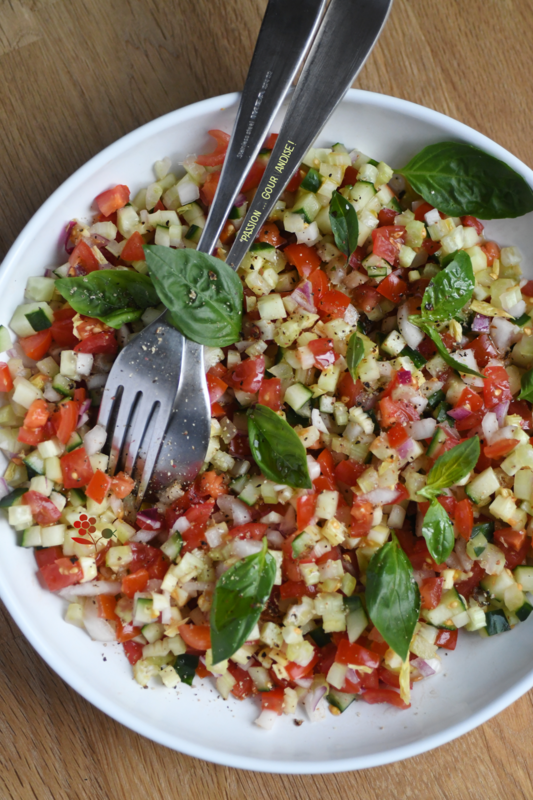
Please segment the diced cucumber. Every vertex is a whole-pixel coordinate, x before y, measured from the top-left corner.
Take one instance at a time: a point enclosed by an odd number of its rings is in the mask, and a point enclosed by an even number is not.
[[[29,381],[22,377],[17,377],[14,381],[15,389],[12,400],[25,408],[29,409],[33,402],[38,399],[42,398],[42,392]]]
[[[318,626],[308,633],[318,647],[324,647],[331,642],[331,635],[325,632],[322,626]]]
[[[151,644],[163,638],[164,632],[164,627],[162,624],[155,622],[151,622],[143,626],[142,631],[143,636],[146,638],[147,642]]]
[[[52,388],[57,392],[62,395],[66,397],[72,397],[74,393],[75,386],[75,382],[70,378],[60,373],[53,378],[52,383]]]
[[[436,419],[437,423],[447,422],[451,427],[455,427],[455,421],[446,414],[452,407],[448,402],[442,401],[438,405],[433,412],[432,416]]]
[[[350,192],[350,197],[354,204],[356,211],[361,211],[376,194],[376,190],[372,182],[358,181],[353,187]]]
[[[489,467],[473,479],[470,483],[465,486],[465,492],[472,502],[477,505],[483,500],[489,497],[500,487],[500,483],[493,469]]]
[[[10,525],[17,531],[25,529],[33,525],[33,519],[30,507],[26,505],[11,505],[8,509],[8,520]]]
[[[492,542],[495,527],[495,523],[492,521],[484,523],[480,523],[473,526],[471,537],[472,538],[480,533],[483,534],[488,542]]]
[[[11,348],[12,344],[11,336],[6,326],[0,324],[0,352],[5,352]]]
[[[116,546],[109,549],[106,555],[106,566],[117,572],[129,564],[133,559],[133,553],[131,548],[128,544],[123,546]]]
[[[320,187],[322,180],[320,175],[314,168],[310,168],[307,174],[300,185],[301,188],[307,191],[316,193]]]
[[[87,499],[85,493],[80,489],[71,489],[69,492],[69,501],[71,505],[75,508],[85,504]]]
[[[0,508],[8,508],[14,505],[22,496],[24,494],[27,492],[27,488],[16,488],[6,496],[0,500]]]
[[[197,225],[192,224],[185,235],[185,239],[193,243],[198,243],[200,239],[202,232],[202,228]]]
[[[66,452],[70,452],[74,450],[83,445],[83,441],[81,435],[75,430],[71,435],[68,442],[65,447]]]
[[[230,487],[233,492],[238,495],[242,492],[248,481],[248,477],[246,474],[234,479],[230,483]]]
[[[21,542],[22,547],[42,547],[41,527],[37,525],[38,526],[33,526],[24,530],[22,535]]]
[[[467,542],[466,549],[467,555],[474,560],[481,556],[486,549],[488,542],[485,536],[481,533],[477,533],[476,535],[471,537],[471,539]]]
[[[167,541],[161,545],[160,549],[171,561],[175,560],[179,554],[182,548],[183,544],[183,540],[181,534],[177,531],[171,535]]]
[[[286,390],[285,397],[285,402],[288,403],[293,410],[298,411],[306,402],[312,398],[313,392],[307,387],[299,383],[295,383]]]
[[[310,223],[314,221],[322,206],[315,193],[306,191],[301,191],[297,195],[293,209],[290,211],[303,215],[305,222]]]
[[[515,579],[517,583],[521,585],[523,591],[533,593],[533,567],[527,566],[519,566],[515,568],[513,574]]]
[[[261,495],[261,483],[256,480],[250,480],[246,485],[239,495],[239,499],[243,502],[252,507]]]
[[[292,549],[294,558],[298,558],[300,556],[307,550],[312,549],[318,540],[319,536],[311,531],[305,531],[305,530],[297,536],[292,543]]]
[[[248,205],[247,203],[244,203],[238,207],[237,206],[233,206],[230,212],[229,217],[230,220],[236,220],[243,219],[246,213]]]
[[[342,713],[353,703],[356,698],[356,694],[351,694],[345,693],[331,687],[330,690],[326,697],[327,702],[338,709]]]
[[[393,357],[400,355],[404,350],[406,346],[405,340],[401,334],[397,331],[393,329],[388,335],[383,342],[381,346],[386,353]]]
[[[263,667],[258,666],[249,668],[248,673],[252,679],[256,687],[259,692],[269,692],[272,688],[272,680],[268,671]]]
[[[44,460],[40,455],[38,451],[32,451],[31,453],[23,458],[25,464],[28,471],[28,477],[31,478],[36,475],[44,475]]]
[[[450,629],[454,629],[453,617],[457,616],[466,610],[464,601],[454,587],[442,596],[441,601],[437,607],[433,609],[422,609],[421,616],[429,623],[437,627],[444,627]]]
[[[62,524],[52,525],[41,528],[41,532],[42,546],[45,547],[61,546],[64,542],[66,529],[66,525]]]
[[[21,338],[33,335],[40,330],[50,327],[53,321],[53,312],[47,302],[35,302],[18,306],[9,324],[12,330]],[[33,327],[32,318],[37,326],[41,325],[44,327]]]
[[[428,400],[427,409],[433,410],[438,407],[438,405],[444,401],[446,396],[444,392],[440,389],[431,394]]]
[[[486,630],[488,635],[490,636],[505,632],[511,629],[508,621],[503,610],[499,609],[486,611]]]
[[[414,365],[417,369],[421,369],[426,363],[426,359],[418,352],[406,345],[403,349],[399,354],[402,357],[408,357],[412,361]],[[442,395],[441,400],[446,398],[443,392]],[[437,394],[439,392],[435,392],[430,398]],[[429,400],[427,405],[429,406]],[[432,408],[435,406],[430,406]]]
[[[446,435],[444,430],[440,428],[437,428],[427,449],[426,455],[429,457],[433,457],[438,448],[446,439]]]
[[[55,281],[53,278],[41,277],[29,277],[26,284],[25,296],[31,300],[39,302],[40,301],[48,302],[52,300],[55,288]]]
[[[505,570],[497,575],[489,575],[482,579],[480,582],[481,587],[490,593],[492,597],[502,601],[504,600],[504,592],[511,586],[516,585],[515,580],[512,574]]]
[[[514,612],[520,621],[525,621],[529,616],[533,610],[533,607],[526,599],[521,606],[514,611]]]
[[[137,597],[135,601],[134,612],[134,618],[137,623],[149,623],[153,622],[154,618],[152,613],[153,609],[153,602],[152,598],[142,597]],[[110,552],[116,548],[112,548]]]
[[[349,640],[352,643],[356,641],[362,634],[368,625],[368,619],[364,610],[361,605],[360,608],[354,610],[350,610],[347,616],[347,632]]]

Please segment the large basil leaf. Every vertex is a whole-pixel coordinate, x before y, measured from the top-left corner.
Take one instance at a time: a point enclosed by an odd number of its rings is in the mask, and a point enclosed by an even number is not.
[[[356,381],[356,371],[359,364],[364,356],[364,345],[362,339],[354,332],[350,337],[347,350],[346,358],[348,369],[353,380]]]
[[[261,552],[249,556],[231,566],[218,580],[216,584],[210,618],[212,657],[214,664],[220,663],[233,655],[244,643],[258,621],[272,591],[276,574],[276,561],[267,549],[267,541],[265,537]]]
[[[348,260],[357,247],[358,243],[359,231],[358,217],[353,205],[339,192],[335,191],[332,196],[330,204],[329,217],[336,245],[346,256]]]
[[[393,539],[382,547],[372,556],[367,571],[366,595],[367,607],[370,618],[387,643],[404,661],[408,657],[410,644],[419,615],[420,607],[420,595],[418,587],[413,577],[413,567],[393,534]]]
[[[248,430],[250,447],[255,461],[260,468],[264,476],[278,483],[285,484],[295,488],[301,488],[312,489],[307,463],[306,450],[292,427],[272,410],[264,405],[258,404],[248,412]]]
[[[144,309],[157,306],[160,302],[158,295],[149,277],[131,270],[108,269],[95,271],[81,277],[61,278],[55,281],[56,289],[79,314],[100,319],[112,327],[119,328],[127,321],[138,318]]]
[[[221,347],[227,346],[239,340],[242,320],[243,289],[240,279],[232,269],[219,259],[192,249],[175,249],[154,245],[144,247],[148,267],[159,297],[170,311],[172,324],[186,337],[203,345]]]
[[[522,374],[521,379],[521,390],[519,395],[519,399],[527,400],[533,403],[533,369],[531,369]]]
[[[422,533],[427,543],[429,552],[431,556],[437,564],[441,564],[448,558],[452,551],[455,543],[454,530],[450,519],[446,511],[437,499],[434,499],[431,504],[424,518],[422,526]]]
[[[444,344],[440,335],[429,322],[425,321],[420,315],[409,315],[409,321],[416,325],[429,336],[436,346],[439,354],[448,365],[456,370],[465,374],[469,374],[483,378],[486,377],[456,359],[449,353]]]
[[[455,251],[447,261],[447,266],[433,277],[425,290],[421,306],[422,318],[429,321],[442,321],[449,320],[455,316],[471,299],[475,284],[475,280],[470,256],[464,251]]]
[[[407,179],[415,191],[440,211],[454,217],[472,215],[485,219],[515,218],[533,210],[533,191],[525,180],[504,162],[471,145],[454,142],[443,142],[426,147],[418,154],[400,171]]]
[[[480,455],[480,442],[477,435],[455,446],[438,458],[428,475],[426,486],[418,490],[418,494],[432,500],[444,490],[456,484],[465,478],[475,467]]]

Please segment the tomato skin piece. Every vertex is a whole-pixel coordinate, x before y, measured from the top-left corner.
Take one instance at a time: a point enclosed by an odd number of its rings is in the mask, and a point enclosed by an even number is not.
[[[122,581],[122,585],[121,589],[124,594],[130,598],[133,598],[136,592],[143,592],[147,585],[149,578],[149,574],[146,568],[140,568],[139,570],[125,577]]]
[[[434,208],[429,202],[424,202],[419,205],[414,213],[415,215],[415,220],[425,222],[425,214],[432,210]]]
[[[89,483],[94,473],[88,456],[83,446],[65,454],[60,458],[60,462],[63,479],[64,488],[68,489],[73,488],[83,488]]]
[[[208,206],[212,205],[220,178],[220,172],[213,172],[208,174],[205,182],[200,189],[200,196],[203,202]]]
[[[79,564],[78,559],[74,557],[70,558],[61,557],[52,563],[47,563],[40,567],[40,573],[47,587],[50,591],[55,592],[72,585],[79,583],[83,576],[83,572]]]
[[[483,385],[483,394],[485,407],[489,409],[493,408],[500,403],[513,400],[509,383],[509,379],[505,368],[497,365],[486,366],[483,372],[485,378]]]
[[[379,211],[378,218],[381,227],[384,226],[393,226],[395,218],[399,213],[394,209],[384,207]]]
[[[58,319],[56,318],[50,329],[52,338],[55,343],[61,347],[72,349],[79,341],[73,331],[73,327],[72,318]]]
[[[306,278],[319,269],[322,262],[315,248],[302,244],[294,244],[287,245],[283,252],[289,263],[295,266],[300,276]]]
[[[124,623],[124,625],[120,619],[116,623],[116,637],[118,642],[123,644],[139,636],[141,632],[141,628],[135,626],[131,623]]]
[[[39,525],[49,525],[54,523],[61,517],[61,513],[55,504],[47,497],[31,489],[22,496],[22,500],[23,504],[30,506],[35,523]]]
[[[388,429],[387,436],[390,446],[395,449],[396,449],[402,445],[403,443],[407,441],[409,437],[405,427],[404,427],[398,423],[395,423],[392,428]]]
[[[143,247],[145,243],[141,234],[136,230],[127,240],[121,253],[121,258],[126,261],[130,262],[137,261],[145,261],[145,255]]]
[[[405,244],[406,229],[405,226],[389,225],[376,228],[372,231],[373,247],[373,254],[384,259],[390,264],[394,266],[398,263],[401,246]]]
[[[338,645],[335,661],[338,663],[369,667],[375,670],[380,664],[380,660],[378,656],[371,651],[355,642],[351,644],[348,639],[344,637]]]
[[[388,428],[396,424],[403,425],[407,424],[409,421],[409,417],[404,408],[400,403],[401,402],[394,401],[389,397],[385,397],[379,401],[379,407],[381,419],[381,424],[382,428]]]
[[[125,206],[129,201],[130,195],[130,191],[127,186],[119,184],[112,188],[101,193],[95,198],[95,202],[98,207],[100,212],[106,217],[108,217],[119,209]]]
[[[228,670],[236,682],[231,690],[231,694],[239,700],[243,700],[252,695],[256,694],[257,690],[252,679],[248,673],[238,665],[231,661],[228,662]]]
[[[393,272],[385,278],[379,284],[377,288],[377,292],[384,297],[394,303],[399,303],[405,296],[407,292],[407,283],[400,277],[399,272]]]
[[[26,355],[33,360],[41,360],[47,353],[52,343],[52,336],[51,327],[27,337],[19,338],[19,342]]]
[[[75,352],[98,354],[116,354],[118,350],[118,343],[114,332],[107,331],[99,333],[93,334],[84,339],[73,348]]]
[[[82,240],[77,244],[69,257],[68,262],[71,268],[76,270],[76,273],[88,274],[99,269],[99,262],[92,250],[87,243]]]
[[[481,236],[484,230],[484,226],[481,221],[473,216],[469,215],[464,215],[466,216],[461,217],[461,224],[465,227],[473,227],[480,236]]]
[[[310,523],[314,515],[317,499],[317,494],[313,493],[301,496],[297,500],[297,528],[298,532],[303,531]]]
[[[123,644],[124,651],[129,663],[133,666],[140,660],[142,659],[143,649],[143,645],[136,642],[130,641],[124,641]]]
[[[56,434],[58,438],[63,444],[67,444],[72,434],[76,429],[79,411],[79,405],[77,401],[68,401],[61,404],[58,411],[58,415],[57,420],[54,414],[54,422],[56,429]]]
[[[361,381],[358,378],[355,382],[348,371],[343,374],[343,375],[338,384],[338,398],[349,408],[353,407],[357,402],[361,395],[365,393],[365,389]]]
[[[195,162],[203,166],[214,166],[221,165],[224,161],[227,149],[230,139],[230,135],[218,129],[213,129],[208,131],[209,135],[213,137],[216,141],[216,145],[215,149],[211,154],[198,155]]]
[[[111,487],[112,480],[110,476],[107,475],[99,469],[96,470],[85,491],[86,495],[95,502],[99,504],[103,503],[108,491]]]
[[[131,493],[135,485],[134,480],[123,472],[120,472],[111,479],[111,490],[119,499],[123,499]]]
[[[273,222],[267,222],[261,229],[257,238],[258,241],[270,244],[277,248],[287,242],[281,235],[278,226]]]
[[[381,302],[381,296],[374,287],[363,284],[355,288],[352,293],[354,307],[367,313],[371,312]]]
[[[458,634],[458,630],[449,631],[443,629],[438,632],[435,643],[437,646],[449,650],[455,650],[457,644]]]
[[[24,426],[28,428],[39,428],[44,426],[48,420],[50,416],[46,402],[42,399],[38,399],[33,401],[24,418]]]
[[[481,246],[481,248],[485,254],[487,258],[487,268],[491,268],[493,265],[495,260],[500,258],[501,253],[500,248],[494,241],[490,241]]]
[[[226,377],[227,382],[235,389],[241,390],[248,393],[254,393],[259,391],[264,377],[265,367],[265,360],[262,355],[254,359],[249,358],[236,365]]]
[[[470,343],[464,349],[473,349],[477,364],[482,370],[488,363],[491,358],[497,358],[499,354],[489,334],[484,333],[477,337]]]
[[[14,385],[13,381],[8,365],[4,362],[0,362],[0,392],[4,393],[12,390]]]
[[[120,619],[115,612],[117,601],[115,596],[102,594],[97,596],[98,612],[98,617],[112,621],[116,621]]]
[[[269,379],[263,379],[259,392],[258,399],[258,403],[266,406],[270,408],[274,411],[280,411],[282,407],[281,396],[281,379],[274,377]]]
[[[329,284],[327,277],[323,271],[319,269],[312,272],[308,279],[312,286],[312,292],[315,305],[319,302],[323,295],[327,292]]]
[[[460,536],[467,541],[470,539],[472,532],[474,521],[473,508],[471,502],[467,497],[461,501],[457,503],[455,510],[455,523]]]
[[[361,463],[350,459],[339,462],[335,468],[335,476],[336,480],[346,484],[349,486],[355,486],[358,479],[367,468],[367,465]]]
[[[317,304],[318,313],[324,316],[328,316],[334,319],[343,319],[349,304],[350,306],[350,298],[342,292],[332,289],[324,293]]]
[[[428,609],[433,609],[437,607],[441,599],[443,589],[444,579],[440,577],[433,577],[424,579],[420,588],[421,602],[423,608]]]
[[[320,453],[317,459],[321,469],[321,475],[329,480],[329,481],[334,482],[335,475],[334,470],[334,464],[332,456],[329,450],[325,449]]]
[[[496,459],[505,456],[511,452],[519,443],[517,439],[501,439],[492,445],[488,445],[484,447],[483,452],[486,457],[490,459]]]
[[[228,385],[218,377],[208,372],[206,375],[207,384],[209,393],[210,403],[212,404],[219,400],[225,392],[228,386]]]
[[[267,692],[261,692],[261,707],[262,711],[268,710],[272,711],[278,715],[281,715],[283,710],[284,690],[282,687],[278,687]]]
[[[210,648],[211,648],[210,625],[196,625],[189,623],[180,626],[178,630],[181,637],[188,646],[195,650],[204,652]]]
[[[494,538],[506,547],[517,552],[521,550],[526,540],[526,534],[525,530],[517,530],[510,528],[505,528],[494,531]]]
[[[370,704],[384,703],[388,703],[400,709],[407,709],[411,707],[411,704],[406,704],[398,693],[392,689],[366,689],[362,695],[363,700]]]
[[[455,585],[456,591],[468,600],[476,587],[486,574],[485,570],[481,566],[478,561],[474,561],[470,570],[472,573],[472,577],[460,582]]]
[[[232,528],[229,530],[227,535],[232,538],[261,540],[265,534],[268,527],[267,523],[254,522],[250,522]]]
[[[61,546],[52,546],[54,547],[43,548],[40,550],[34,550],[34,555],[39,569],[46,565],[55,563],[59,559],[63,557],[63,551]]]
[[[35,446],[45,440],[44,427],[38,428],[27,428],[23,426],[19,429],[17,440],[22,443]]]
[[[310,341],[307,346],[313,354],[315,359],[314,366],[322,371],[328,367],[335,363],[336,357],[333,340],[331,339],[320,338]]]
[[[456,408],[461,407],[466,408],[472,412],[476,412],[481,410],[483,406],[483,400],[478,394],[468,387],[464,388],[455,406]]]

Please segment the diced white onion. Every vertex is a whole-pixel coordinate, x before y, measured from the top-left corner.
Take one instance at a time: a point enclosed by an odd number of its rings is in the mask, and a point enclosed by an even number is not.
[[[416,349],[424,338],[424,334],[418,327],[414,325],[408,320],[409,312],[408,304],[404,303],[398,310],[397,314],[398,324],[400,331],[410,349]]]
[[[235,527],[250,522],[252,518],[251,512],[248,506],[238,499],[228,494],[220,496],[217,500],[217,504],[222,512],[232,517]]]
[[[427,439],[433,436],[437,423],[435,419],[431,418],[428,418],[412,422],[409,430],[409,434],[412,439],[416,441]]]
[[[121,581],[104,581],[98,580],[85,583],[81,585],[73,585],[66,587],[58,592],[61,597],[70,600],[77,596],[84,597],[88,597],[100,595],[111,595],[115,596],[121,593]]]
[[[172,527],[173,532],[177,531],[180,533],[182,533],[188,529],[191,525],[190,521],[184,516],[180,516],[176,521]]]
[[[104,642],[112,642],[116,641],[116,634],[115,630],[108,621],[98,616],[98,605],[96,600],[92,597],[86,597],[83,606],[83,620],[85,628],[93,640]]]
[[[488,444],[491,444],[493,440],[493,437],[499,429],[498,421],[495,412],[487,412],[484,417],[482,421],[482,427],[483,433]]]
[[[261,551],[262,547],[262,542],[252,539],[243,539],[235,538],[232,543],[232,553],[239,558],[246,558],[247,556],[255,554]]]
[[[255,724],[265,730],[270,730],[273,728],[276,721],[279,715],[275,712],[266,708],[265,710],[262,710],[260,714],[255,721]]]
[[[97,424],[94,428],[87,432],[83,438],[84,445],[87,455],[90,456],[100,452],[106,441],[107,437],[107,433],[104,427]]]
[[[307,454],[307,463],[308,467],[309,475],[312,481],[319,477],[321,473],[321,468],[319,463],[315,460],[313,456]]]

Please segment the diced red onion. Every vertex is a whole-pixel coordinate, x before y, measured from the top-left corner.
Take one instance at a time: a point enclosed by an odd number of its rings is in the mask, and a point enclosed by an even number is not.
[[[232,543],[232,553],[239,558],[245,558],[250,555],[253,555],[261,551],[262,547],[262,542],[252,539],[243,539],[235,538]]]
[[[413,577],[419,587],[420,587],[424,580],[435,577],[435,572],[432,570],[423,569],[419,570],[413,570]]]
[[[521,333],[521,329],[512,323],[507,319],[500,317],[494,317],[491,322],[490,327],[490,334],[495,345],[500,353],[505,354],[509,348],[519,337]]]
[[[152,530],[140,529],[131,537],[129,541],[132,542],[148,543],[159,534],[157,530]]]
[[[399,370],[397,374],[397,380],[400,385],[407,385],[411,384],[412,380],[412,376],[410,370]]]
[[[218,507],[226,514],[232,517],[235,526],[245,524],[251,521],[252,517],[249,507],[237,498],[228,494],[220,496],[217,500]]]
[[[360,499],[368,501],[374,506],[380,506],[394,503],[399,495],[398,491],[395,489],[385,489],[379,488],[373,490],[370,492],[361,496]]]
[[[436,425],[436,419],[431,418],[424,419],[412,422],[410,426],[410,437],[417,442],[432,437],[435,431]]]
[[[326,693],[327,689],[326,685],[321,685],[316,688],[309,691],[305,697],[303,703],[310,721],[313,722],[317,721],[325,716],[325,710],[321,704],[322,699]]]
[[[272,529],[268,529],[266,533],[267,540],[269,544],[273,547],[277,548],[281,548],[284,542],[284,538],[279,531]]]
[[[345,675],[345,679],[354,683],[357,685],[360,679],[357,673],[353,668],[349,667],[348,668]]]
[[[107,581],[98,580],[66,587],[57,593],[65,599],[70,600],[77,596],[82,597],[88,597],[100,595],[108,595],[115,596],[121,593],[121,581]]]
[[[490,322],[491,318],[481,314],[476,314],[472,323],[471,328],[473,332],[480,333],[488,333],[490,329]]]
[[[83,606],[83,621],[85,628],[92,639],[96,641],[107,642],[112,642],[116,641],[116,634],[115,630],[108,621],[98,616],[98,605],[96,600],[92,597],[86,597]]]
[[[81,426],[80,420],[82,416],[87,414],[91,406],[91,399],[87,399],[82,402],[82,403],[79,409],[78,416],[78,422],[77,427]]]
[[[412,439],[408,438],[407,440],[400,445],[397,449],[397,451],[401,459],[407,458],[410,452],[412,451],[414,443]]]
[[[492,409],[495,413],[499,426],[502,427],[505,423],[505,418],[508,412],[510,403],[509,401],[500,403]]]
[[[3,477],[1,478],[0,479],[0,499],[3,499],[5,497],[9,494],[10,494],[11,490],[6,481]]]
[[[415,667],[420,673],[424,677],[428,677],[437,673],[431,664],[427,661],[419,657],[418,657],[410,662],[411,666]]]
[[[157,532],[163,528],[163,519],[160,512],[157,508],[149,508],[137,513],[136,520],[137,524],[144,530],[153,531]]]
[[[316,308],[314,302],[312,289],[312,285],[310,281],[306,281],[295,289],[290,296],[300,306],[310,313],[316,313]]]
[[[256,725],[265,730],[271,730],[273,727],[279,716],[276,712],[269,709],[263,709],[255,721]]]
[[[79,417],[78,418],[77,426],[75,427],[79,428],[86,424],[89,420],[89,416],[86,412]]]
[[[54,276],[54,271],[51,269],[49,268],[45,270],[45,277],[50,278]]]
[[[455,548],[455,552],[461,564],[462,572],[469,572],[471,569],[473,564],[473,560],[467,555],[466,550],[466,542],[463,538],[459,536],[456,541]]]
[[[243,193],[239,193],[236,198],[234,202],[235,207],[240,208],[247,200],[247,196]]]
[[[281,533],[286,536],[293,532],[296,527],[296,514],[295,510],[293,506],[289,505],[288,509],[285,515],[283,520],[280,524],[279,528]]]
[[[67,254],[69,255],[73,252],[75,245],[69,243],[71,233],[76,224],[76,220],[71,220],[67,226],[64,236],[63,243],[64,248]]]
[[[471,415],[472,411],[464,407],[457,407],[448,411],[447,410],[447,415],[451,417],[456,420],[461,420],[465,419]]]
[[[350,303],[347,307],[345,311],[343,319],[348,324],[354,327],[357,323],[359,318],[359,313],[355,307]]]

